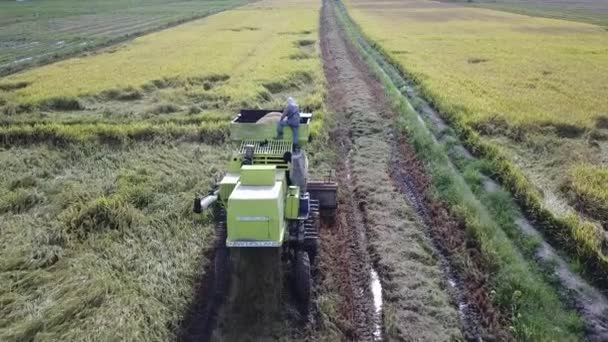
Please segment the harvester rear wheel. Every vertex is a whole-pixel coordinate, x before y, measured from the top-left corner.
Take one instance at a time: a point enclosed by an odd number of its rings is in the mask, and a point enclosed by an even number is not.
[[[298,251],[296,255],[296,261],[294,269],[295,275],[294,279],[295,281],[295,288],[300,306],[300,312],[303,317],[308,317],[311,302],[312,282],[310,261],[308,253],[304,251]]]

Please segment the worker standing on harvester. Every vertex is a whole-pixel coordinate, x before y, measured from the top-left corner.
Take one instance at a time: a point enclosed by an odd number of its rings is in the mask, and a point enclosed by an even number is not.
[[[294,150],[298,149],[299,130],[300,120],[300,114],[299,107],[295,100],[291,97],[288,97],[287,103],[277,127],[277,139],[283,139],[283,130],[285,126],[289,126],[291,128],[293,137],[293,146]]]

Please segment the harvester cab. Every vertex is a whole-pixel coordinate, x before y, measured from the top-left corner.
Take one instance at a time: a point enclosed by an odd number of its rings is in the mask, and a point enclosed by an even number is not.
[[[283,140],[273,140],[276,133],[276,122],[260,120],[268,114],[281,111],[265,110],[242,110],[230,124],[230,137],[236,144],[237,148],[227,167],[226,173],[211,194],[203,198],[197,197],[194,203],[194,211],[199,213],[212,205],[220,206],[219,229],[217,236],[220,240],[217,248],[225,250],[215,255],[224,255],[227,249],[240,248],[280,248],[291,264],[295,289],[302,308],[307,314],[309,306],[312,282],[310,271],[317,253],[319,230],[322,218],[332,220],[337,206],[336,197],[337,185],[330,177],[319,181],[308,181],[308,165],[305,149],[310,137],[310,125],[313,119],[313,113],[301,113],[301,123],[299,131],[299,149],[293,150],[291,130],[287,130]],[[226,282],[220,278],[228,275],[216,275],[214,279]]]

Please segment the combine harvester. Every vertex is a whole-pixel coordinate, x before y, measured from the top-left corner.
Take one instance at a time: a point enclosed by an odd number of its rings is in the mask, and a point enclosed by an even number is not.
[[[337,206],[336,197],[337,185],[330,177],[321,181],[308,181],[307,159],[304,150],[293,146],[291,130],[287,129],[283,140],[273,140],[276,133],[276,123],[268,122],[257,122],[272,110],[242,110],[230,124],[231,140],[237,142],[238,149],[229,162],[226,173],[210,194],[205,197],[197,196],[194,203],[194,212],[199,213],[213,205],[217,214],[217,232],[218,242],[215,253],[215,273],[213,277],[216,289],[225,287],[230,275],[229,254],[239,254],[241,259],[245,256],[248,267],[236,267],[234,276],[242,281],[248,277],[251,281],[262,284],[265,280],[256,278],[262,271],[280,275],[284,263],[292,272],[292,282],[302,315],[307,318],[310,306],[312,282],[311,269],[317,253],[321,219],[333,220]],[[299,131],[299,146],[304,148],[309,141],[313,113],[301,113],[301,123]],[[256,261],[270,254],[279,256],[275,263],[266,264],[262,267],[273,267],[273,270],[258,270],[254,265]],[[261,289],[273,296],[281,296],[277,288]],[[237,273],[248,272],[249,276]],[[277,281],[282,284],[281,275]]]

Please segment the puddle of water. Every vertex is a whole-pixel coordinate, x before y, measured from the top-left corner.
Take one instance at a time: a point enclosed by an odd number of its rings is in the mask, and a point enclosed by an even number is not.
[[[467,320],[467,311],[469,307],[469,304],[464,301],[461,294],[460,293],[460,287],[456,279],[455,279],[450,276],[448,276],[448,280],[447,278],[448,283],[452,290],[457,292],[458,309],[458,313],[461,318],[463,321]]]
[[[382,307],[383,303],[382,296],[382,286],[378,274],[375,269],[372,268],[370,271],[371,284],[371,288],[376,315],[375,325],[374,332],[374,341],[382,341],[382,329],[381,325],[382,319]]]

